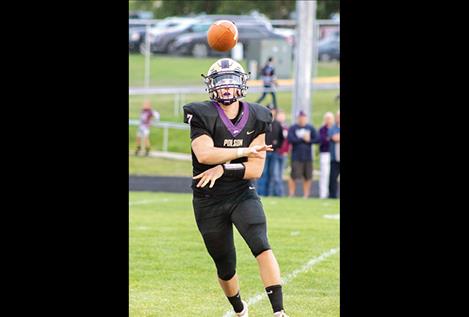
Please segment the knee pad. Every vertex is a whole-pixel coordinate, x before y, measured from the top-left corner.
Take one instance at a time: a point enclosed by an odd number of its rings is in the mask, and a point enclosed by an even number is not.
[[[230,280],[235,274],[236,272],[236,256],[234,248],[233,250],[224,256],[217,259],[214,259],[215,264],[217,268],[217,274],[220,279],[226,281]]]
[[[231,279],[235,275],[236,263],[236,254],[233,239],[232,241],[232,236],[228,237],[226,233],[208,233],[203,235],[207,249],[215,264],[217,269],[217,274],[219,278],[226,281]]]
[[[256,257],[263,252],[267,250],[271,249],[268,240],[266,231],[266,227],[265,223],[261,224],[253,224],[249,225],[249,234],[248,245],[254,257]]]
[[[266,250],[270,250],[271,248],[269,244],[266,240],[261,240],[257,242],[256,242],[253,248],[251,248],[251,251],[254,256],[255,257],[256,257]]]

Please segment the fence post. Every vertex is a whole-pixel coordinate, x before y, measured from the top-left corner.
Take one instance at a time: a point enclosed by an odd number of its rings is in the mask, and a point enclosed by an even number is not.
[[[178,93],[177,92],[174,96],[174,116],[177,116],[178,114],[179,102],[180,98],[180,94]]]
[[[167,152],[168,148],[168,126],[165,125],[163,133],[163,152]]]
[[[185,94],[181,94],[180,106],[178,107],[177,116],[181,115],[180,114],[181,108],[185,103]]]
[[[144,82],[144,86],[145,88],[149,88],[150,84],[150,54],[151,56],[150,48],[149,35],[150,25],[146,24],[145,44],[145,57]]]

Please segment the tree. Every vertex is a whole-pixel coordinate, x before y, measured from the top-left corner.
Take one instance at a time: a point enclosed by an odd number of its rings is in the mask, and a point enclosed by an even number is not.
[[[170,16],[181,16],[194,15],[203,13],[210,14],[248,14],[254,10],[266,15],[269,19],[290,19],[290,13],[296,10],[296,0],[278,0],[264,1],[242,0],[161,0],[157,1],[139,0],[129,1],[129,11],[143,10],[146,11],[152,11],[157,19],[164,18]],[[319,0],[317,3],[317,19],[329,19],[331,14],[339,11],[340,7],[340,0]]]
[[[176,1],[167,0],[162,2],[161,6],[156,13],[157,18],[162,18],[170,16],[183,16],[187,15],[204,13],[209,14],[214,14],[220,4],[221,0],[203,1],[199,0],[195,0],[190,1],[186,0],[182,0]]]
[[[288,19],[290,11],[295,10],[296,2],[291,0],[260,1],[237,0],[239,1],[221,1],[220,5],[216,13],[225,14],[248,14],[253,11],[257,11],[264,14],[268,17],[272,19]]]
[[[157,1],[156,1],[136,0],[131,0],[133,1],[129,1],[129,11],[153,11],[154,13],[154,8],[155,2],[159,2]]]
[[[340,11],[340,1],[338,0],[333,0],[325,1],[327,0],[323,0],[321,1],[317,1],[317,19],[330,19],[331,14],[335,13]]]

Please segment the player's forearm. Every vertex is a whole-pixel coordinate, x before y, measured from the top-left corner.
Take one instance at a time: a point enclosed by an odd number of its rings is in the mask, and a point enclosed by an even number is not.
[[[253,179],[257,179],[261,177],[263,171],[264,165],[265,160],[255,159],[257,160],[248,160],[248,161],[244,163],[245,169],[245,173],[243,179],[249,179],[249,180]]]
[[[203,164],[210,165],[222,164],[235,159],[242,157],[246,155],[247,148],[229,148],[209,147],[200,152],[196,154],[198,161]]]

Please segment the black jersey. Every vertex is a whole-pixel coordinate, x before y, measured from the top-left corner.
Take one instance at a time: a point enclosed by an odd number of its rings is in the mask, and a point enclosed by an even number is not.
[[[190,124],[190,136],[192,140],[204,134],[210,136],[213,140],[215,147],[226,148],[230,148],[249,147],[250,143],[259,135],[271,130],[272,116],[270,112],[267,108],[255,103],[249,103],[240,101],[240,113],[235,124],[228,118],[221,107],[214,101],[205,101],[203,102],[191,103],[184,106],[184,122]],[[205,197],[229,195],[241,190],[246,189],[250,185],[250,181],[231,178],[224,175],[218,179],[212,189],[207,185],[203,188],[197,188],[196,185],[199,180],[193,180],[192,187],[194,192],[194,196]],[[191,149],[192,156],[193,176],[197,175],[215,166],[200,163]],[[247,157],[243,157],[232,161],[229,163],[241,163],[247,161]]]

